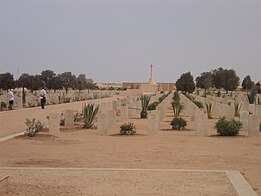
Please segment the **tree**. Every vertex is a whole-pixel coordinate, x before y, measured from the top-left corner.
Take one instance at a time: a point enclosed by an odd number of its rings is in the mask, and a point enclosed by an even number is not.
[[[227,91],[231,91],[235,90],[238,86],[239,84],[239,80],[240,80],[238,76],[237,76],[235,71],[231,69],[229,70],[225,69],[227,70],[224,70],[224,77],[225,79],[223,84],[223,88]]]
[[[97,87],[95,83],[94,83],[92,79],[87,79],[87,88],[88,90],[93,89],[97,89]]]
[[[52,77],[49,81],[49,89],[53,89],[55,91],[59,89],[63,89],[62,79],[61,79],[60,75],[59,75]]]
[[[182,74],[180,78],[176,81],[176,86],[177,90],[186,91],[184,92],[192,93],[195,89],[195,84],[193,78],[193,77],[190,72],[189,72]]]
[[[45,85],[41,79],[41,75],[35,75],[33,76],[32,76],[30,88],[31,91],[36,90],[38,90]]]
[[[229,69],[218,68],[218,69],[213,71],[213,74],[214,84],[217,89],[219,89],[223,88],[227,91],[232,91],[236,89],[239,84],[239,78],[236,74],[236,73],[233,69],[227,70]]]
[[[0,89],[7,90],[13,88],[14,88],[15,82],[12,74],[8,72],[6,73],[4,73],[0,74]]]
[[[217,69],[212,71],[213,75],[214,86],[218,89],[221,89],[223,87],[224,77],[223,72],[224,74],[224,69],[220,67],[220,68]]]
[[[70,88],[74,89],[76,84],[76,76],[74,75],[70,72],[65,72],[59,75],[59,78],[60,76],[62,83],[62,85],[65,89],[67,94],[69,88]]]
[[[25,88],[30,89],[32,82],[32,78],[34,77],[26,73],[23,73],[19,78],[17,81],[17,83],[18,87],[22,87],[22,96],[23,104],[25,104],[26,96],[25,92]]]
[[[202,72],[204,73],[200,73],[202,74],[196,78],[196,87],[200,88],[205,89],[205,93],[206,91],[206,90],[212,87],[214,82],[213,79],[213,74],[210,72]]]
[[[41,74],[41,81],[46,85],[43,85],[50,89],[51,84],[50,83],[50,82],[52,79],[56,74],[51,70],[44,70],[46,71],[42,71]]]
[[[88,83],[86,77],[86,75],[84,74],[79,74],[77,78],[76,79],[76,89],[80,90],[78,91],[80,92],[88,87]]]
[[[251,80],[251,78],[248,74],[243,80],[242,85],[243,89],[248,91],[252,88],[254,88],[252,87],[256,84]]]

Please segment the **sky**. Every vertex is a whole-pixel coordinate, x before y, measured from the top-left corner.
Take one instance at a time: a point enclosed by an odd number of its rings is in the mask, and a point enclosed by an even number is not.
[[[57,74],[69,71],[76,75],[83,74],[97,82],[145,82],[149,80],[150,70],[150,64],[154,64],[154,77],[157,82],[176,82],[182,73],[190,71],[195,78],[203,72],[209,71],[221,67],[228,69],[234,69],[241,80],[248,74],[255,81],[261,80],[261,0],[0,0],[0,73],[10,72],[16,77],[21,73],[39,74],[44,70],[52,70]]]

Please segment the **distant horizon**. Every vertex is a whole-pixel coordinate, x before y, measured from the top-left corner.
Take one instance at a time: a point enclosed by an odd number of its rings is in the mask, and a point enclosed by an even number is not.
[[[96,81],[94,78],[90,77],[86,77],[89,79],[94,79],[92,80],[96,83],[125,83],[123,82],[129,83],[127,82],[133,83],[137,82],[138,83],[145,83],[149,81],[149,74],[148,72],[147,74],[147,81],[146,79],[143,81],[110,81]],[[175,80],[173,81],[159,81],[155,80],[157,84],[158,83],[175,83],[183,73],[181,73],[179,77]],[[245,75],[242,77],[239,76],[236,69],[232,69],[235,70],[237,75],[240,79],[240,86],[245,76],[249,75],[249,74]],[[8,72],[12,74],[15,80],[19,79],[19,78],[23,73],[19,73],[19,77],[17,78],[17,73],[15,74],[11,72]],[[43,70],[38,73],[28,73],[26,74],[35,75],[40,75],[42,71],[48,70],[46,69],[44,70]],[[261,76],[259,80],[254,80],[251,75],[250,76],[252,81],[254,81],[256,83],[260,81],[261,81]],[[200,76],[201,72],[199,75],[195,76],[191,71],[187,71],[187,72],[191,72],[193,76],[195,82],[197,76]],[[80,74],[85,74],[83,73],[75,74],[74,72],[67,70],[69,71],[64,71],[66,72],[70,72],[75,75],[78,76]],[[205,72],[213,71],[215,69],[204,71]],[[53,70],[56,75],[63,73],[64,72],[59,73],[57,73]],[[224,69],[229,69],[231,68],[226,68],[222,67]],[[217,69],[221,67],[219,67],[215,68]],[[5,73],[7,72],[3,72],[1,73]],[[51,70],[50,68],[49,70]],[[149,72],[149,68],[148,71]],[[23,72],[25,73],[27,72]],[[186,73],[185,71],[184,73]],[[155,73],[154,74],[155,76]]]
[[[109,0],[44,0],[40,1],[30,0],[0,0],[0,73],[10,72],[16,77],[18,68],[20,73],[37,74],[46,69],[52,70],[57,74],[69,71],[76,75],[84,74],[98,83],[118,82],[148,82],[150,72],[149,64],[154,64],[154,77],[156,82],[175,82],[184,73],[190,71],[194,79],[202,73],[221,67],[225,69],[234,69],[240,78],[240,84],[246,75],[250,75],[252,80],[256,82],[261,80],[260,72],[261,62],[261,0],[172,0]]]

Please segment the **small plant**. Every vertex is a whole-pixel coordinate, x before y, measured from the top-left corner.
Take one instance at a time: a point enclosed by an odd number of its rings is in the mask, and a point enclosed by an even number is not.
[[[172,130],[180,130],[185,128],[187,124],[186,120],[182,119],[184,118],[174,117],[170,124],[171,126],[172,124]]]
[[[172,98],[173,100],[173,102],[179,102],[180,100],[180,96],[178,92],[179,91],[175,91]]]
[[[96,117],[97,113],[99,109],[99,106],[94,107],[94,104],[84,104],[83,107],[83,117],[84,123],[83,127],[87,129],[89,129],[93,126],[95,117]]]
[[[45,125],[38,120],[37,122],[35,118],[34,118],[31,120],[30,121],[27,117],[25,124],[26,122],[27,128],[25,134],[26,135],[32,137],[33,137],[39,132],[43,130],[44,126]]]
[[[260,97],[257,97],[256,102],[257,105],[261,105],[261,101]]]
[[[120,134],[123,135],[135,135],[136,133],[136,128],[134,124],[135,123],[126,123],[120,126]]]
[[[207,111],[208,119],[212,119],[212,114],[214,107],[213,103],[209,102],[210,103],[205,103]]]
[[[254,104],[255,102],[256,94],[258,94],[254,91],[251,91],[251,92],[247,94],[247,97],[249,104]]]
[[[6,104],[5,102],[1,102],[0,105],[0,111],[1,111],[8,106]]]
[[[199,108],[203,108],[204,107],[202,103],[198,101],[195,101],[194,99],[193,103]]]
[[[158,102],[154,102],[150,104],[149,103],[148,110],[156,110],[156,106],[157,107],[159,103]]]
[[[65,118],[61,118],[60,121],[60,126],[65,126]]]
[[[141,98],[142,109],[140,113],[141,118],[147,118],[148,112],[148,107],[150,100],[151,97],[146,95],[142,95]]]
[[[74,118],[74,122],[78,122],[82,120],[83,118],[83,113],[79,112],[77,112],[76,114],[75,112]]]
[[[260,124],[259,130],[261,133],[261,122]]]
[[[173,111],[174,115],[174,117],[178,117],[180,114],[183,108],[183,105],[179,102],[177,102],[173,101],[172,104]]]
[[[161,103],[168,95],[163,94],[162,96],[158,98],[158,102]]]
[[[216,129],[218,134],[221,136],[235,136],[239,134],[239,130],[241,129],[242,125],[242,123],[238,121],[232,120],[230,121],[225,119],[227,118],[223,117],[216,123],[216,124],[214,128]]]
[[[238,117],[240,113],[240,108],[241,110],[242,104],[240,103],[234,102],[235,116],[237,116]]]

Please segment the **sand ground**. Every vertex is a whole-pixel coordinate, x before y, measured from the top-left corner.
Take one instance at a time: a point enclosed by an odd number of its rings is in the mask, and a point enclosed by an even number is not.
[[[33,138],[22,136],[0,143],[0,167],[33,167],[76,168],[133,168],[156,169],[185,169],[230,170],[239,170],[257,193],[261,196],[261,136],[249,139],[243,131],[238,137],[216,137],[213,127],[217,119],[208,120],[209,137],[198,137],[196,132],[193,128],[193,123],[186,114],[186,109],[182,115],[188,120],[187,130],[181,131],[171,131],[169,124],[173,113],[169,110],[161,125],[161,130],[155,135],[149,135],[147,129],[147,120],[135,118],[129,120],[136,125],[138,134],[134,136],[119,136],[119,126],[123,123],[117,117],[117,126],[109,131],[109,136],[99,135],[96,129],[88,130],[82,129],[80,124],[76,124],[74,129],[62,128],[60,137],[50,136],[46,131]],[[195,174],[178,173],[128,172],[95,173],[74,171],[10,170],[4,170],[11,175],[11,189],[7,195],[53,195],[236,195],[232,186],[222,174],[207,173]],[[21,130],[26,115],[21,116],[21,111],[11,111],[0,116],[1,123],[8,120],[9,115],[13,117],[12,129],[1,126],[0,132],[3,136]],[[45,114],[38,108],[33,108],[20,110],[25,114],[29,114],[43,119],[48,112],[60,111],[66,108],[80,110],[82,103],[72,103],[46,107]]]

